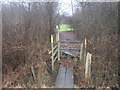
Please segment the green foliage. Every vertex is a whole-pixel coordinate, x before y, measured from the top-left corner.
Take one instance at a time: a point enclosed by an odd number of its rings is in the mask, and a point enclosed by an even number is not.
[[[72,29],[69,25],[65,24],[60,24],[62,25],[59,25],[61,33],[63,31],[73,31],[73,27]]]

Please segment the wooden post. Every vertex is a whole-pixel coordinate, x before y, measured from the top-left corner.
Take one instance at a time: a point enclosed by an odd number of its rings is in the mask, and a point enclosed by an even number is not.
[[[85,79],[88,80],[90,79],[91,75],[91,57],[92,55],[88,52],[87,54],[85,67]]]
[[[87,53],[85,66],[85,79],[88,78],[88,61],[89,53]]]
[[[58,31],[59,29],[57,25],[56,28],[56,32],[55,30],[56,34],[56,42],[60,41],[59,40],[58,35]]]
[[[60,59],[60,42],[58,42],[58,62]]]
[[[53,35],[51,35],[51,42],[52,54],[52,58],[51,56],[52,60],[52,72],[54,69],[54,59],[53,52],[54,54],[53,49]]]
[[[58,42],[58,27],[57,25],[55,31],[56,29],[55,33],[56,31],[56,42]]]
[[[82,55],[83,57],[83,44],[82,42],[80,49],[80,60],[84,59],[83,58]]]
[[[91,79],[91,64],[92,54],[89,54],[89,76]]]
[[[57,32],[58,30],[58,38],[57,36],[59,42],[60,38],[60,30],[59,29],[61,28],[58,28]]]
[[[57,29],[55,32],[56,38],[56,43],[58,41],[57,36]]]
[[[60,29],[58,25],[58,30],[57,29],[58,33],[58,62],[60,59],[60,30],[59,29]]]
[[[84,60],[86,60],[87,52],[86,47],[87,49],[87,41],[85,37],[84,46],[85,44],[84,49]]]

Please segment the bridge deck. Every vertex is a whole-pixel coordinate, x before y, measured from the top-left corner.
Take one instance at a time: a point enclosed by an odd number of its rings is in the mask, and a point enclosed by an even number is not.
[[[74,81],[73,72],[73,68],[71,67],[64,66],[60,66],[58,74],[56,80],[55,84],[55,88],[73,88],[74,86]]]

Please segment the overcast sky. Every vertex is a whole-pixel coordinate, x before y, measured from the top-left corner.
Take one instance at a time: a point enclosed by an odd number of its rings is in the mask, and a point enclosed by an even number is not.
[[[73,15],[71,14],[74,13],[76,5],[75,1],[77,1],[75,0],[7,0],[3,1],[5,0],[0,0],[1,1],[6,2],[10,1],[8,2],[15,2],[22,1],[20,2],[24,1],[28,1],[29,3],[29,1],[36,2],[42,2],[40,1],[44,2],[42,1],[47,2],[49,1],[50,2],[56,2],[56,1],[60,3],[59,7],[60,11],[60,14],[67,14],[69,16]],[[112,1],[117,2],[120,0],[77,0],[78,1],[82,2],[81,1],[87,2],[85,1],[93,2],[97,2],[95,1],[99,2],[97,1],[101,2],[105,1],[106,2],[114,2]],[[72,4],[73,6],[73,13],[72,10]],[[72,2],[72,3],[71,4],[71,2]]]
[[[60,3],[59,7],[60,11],[60,14],[64,14],[65,13],[70,16],[72,15],[72,6],[71,1],[73,4],[74,5],[75,0],[6,0],[2,2],[7,2],[5,3],[10,2],[15,2],[22,1],[20,2],[24,1],[28,2],[27,1],[29,2],[30,1],[34,2],[33,1],[35,2],[36,1],[40,2],[41,1],[47,2],[50,1],[48,2],[52,1],[50,2],[56,1],[54,2],[58,1]],[[74,7],[73,10],[75,9]],[[1,1],[2,0],[0,0],[0,1]]]
[[[64,14],[65,13],[70,16],[72,15],[72,4],[73,6],[73,13],[75,9],[74,5],[75,7],[75,0],[59,0],[60,6],[60,14]]]

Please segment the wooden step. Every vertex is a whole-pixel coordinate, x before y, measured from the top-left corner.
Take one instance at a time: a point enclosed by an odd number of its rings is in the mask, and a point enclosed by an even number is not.
[[[67,43],[68,44],[70,43],[73,44],[71,43],[80,44],[80,41],[58,41],[61,43]]]
[[[61,51],[66,51],[64,50],[71,51],[80,51],[80,49],[78,48],[60,48]]]

